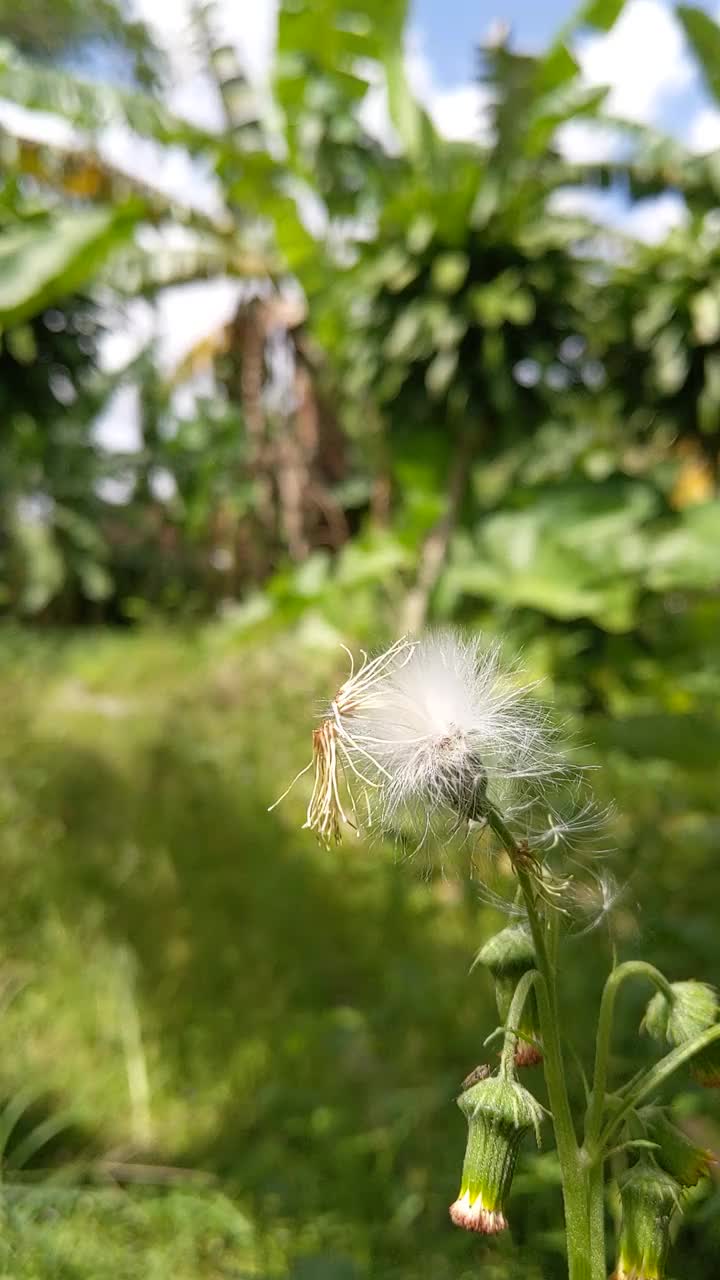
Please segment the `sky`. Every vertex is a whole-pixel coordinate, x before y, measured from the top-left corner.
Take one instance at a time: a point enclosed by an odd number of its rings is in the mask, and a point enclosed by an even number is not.
[[[491,24],[499,19],[508,23],[515,41],[519,47],[533,53],[545,47],[553,36],[580,6],[572,0],[411,0],[411,24],[424,33],[438,78],[443,83],[450,84],[468,76],[472,69],[472,49]],[[692,0],[696,5],[712,13],[714,6],[706,0]],[[660,7],[670,9],[670,4],[661,0]]]
[[[585,33],[575,46],[587,77],[596,82],[615,86],[611,106],[624,114],[661,127],[693,142],[720,145],[720,114],[711,105],[703,88],[668,0],[630,0],[613,30],[609,34]],[[514,46],[532,53],[544,49],[579,6],[567,0],[413,0],[410,25],[415,42],[428,61],[437,90],[443,92],[472,80],[475,47],[494,22],[501,20],[509,25]],[[694,0],[697,6],[720,19],[719,0]]]

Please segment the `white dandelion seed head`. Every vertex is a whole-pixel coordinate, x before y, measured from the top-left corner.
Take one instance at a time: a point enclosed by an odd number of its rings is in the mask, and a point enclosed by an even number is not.
[[[339,843],[346,831],[392,835],[403,857],[411,858],[425,848],[431,874],[461,867],[479,882],[498,907],[522,915],[522,905],[507,903],[507,888],[513,867],[494,855],[508,844],[496,833],[499,815],[520,849],[533,852],[538,893],[567,915],[574,885],[565,864],[578,858],[580,845],[596,834],[598,810],[585,796],[581,769],[570,764],[559,750],[557,730],[547,708],[532,695],[535,684],[522,679],[517,667],[502,662],[500,646],[450,629],[431,632],[419,639],[400,639],[379,655],[355,660],[347,649],[350,667],[313,732],[313,757],[275,804],[282,800],[305,773],[313,772],[313,783],[304,823],[324,845]],[[495,877],[502,896],[489,886]]]
[[[545,708],[528,696],[532,686],[523,685],[502,665],[499,647],[449,630],[429,633],[388,668],[365,704],[346,718],[345,725],[350,751],[365,756],[365,770],[373,769],[384,824],[391,825],[402,812],[414,810],[428,817],[440,809],[452,809],[467,821],[481,819],[485,789],[522,781],[542,782],[561,768]]]

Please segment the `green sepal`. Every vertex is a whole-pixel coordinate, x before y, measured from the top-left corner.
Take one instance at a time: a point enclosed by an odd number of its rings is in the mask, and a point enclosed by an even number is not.
[[[709,1150],[696,1146],[672,1120],[665,1109],[660,1107],[648,1107],[640,1110],[638,1114],[649,1139],[655,1144],[654,1158],[661,1167],[685,1188],[696,1185],[702,1177],[707,1175],[711,1164],[715,1163],[714,1157]]]
[[[511,976],[517,979],[526,972],[536,967],[536,958],[534,946],[530,932],[524,925],[513,925],[507,927],[489,939],[480,950],[476,958],[476,963],[483,964],[495,979],[504,976]]]

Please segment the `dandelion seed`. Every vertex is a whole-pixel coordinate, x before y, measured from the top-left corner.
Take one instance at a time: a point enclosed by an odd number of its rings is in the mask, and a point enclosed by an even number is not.
[[[582,938],[597,930],[605,923],[609,923],[616,908],[626,894],[626,886],[619,883],[611,874],[605,872],[601,874],[590,873],[589,881],[574,894],[576,904],[587,921],[584,927],[575,930],[574,937]]]
[[[528,829],[528,840],[534,847],[549,850],[564,849],[571,852],[577,851],[603,831],[613,814],[612,806],[599,806],[594,798],[583,795],[581,785],[576,783],[563,798],[563,804],[549,805],[542,821],[535,827]],[[598,856],[603,856],[610,852],[609,848],[602,847],[595,850]]]

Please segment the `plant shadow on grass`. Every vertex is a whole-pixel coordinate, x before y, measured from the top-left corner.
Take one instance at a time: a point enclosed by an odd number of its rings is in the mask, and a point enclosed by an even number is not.
[[[537,1201],[531,1225],[523,1198],[514,1207],[515,1238],[490,1245],[448,1227],[447,1206],[456,1193],[464,1146],[464,1121],[452,1103],[464,1074],[495,1049],[482,1050],[482,1038],[497,1022],[489,991],[479,974],[467,975],[478,926],[475,892],[456,884],[440,895],[378,849],[373,855],[352,844],[328,855],[267,811],[267,798],[250,758],[229,759],[198,748],[202,728],[172,710],[148,744],[135,746],[130,770],[116,766],[108,756],[69,741],[32,743],[42,782],[43,813],[64,832],[47,853],[47,891],[70,926],[90,911],[108,944],[130,949],[136,960],[135,988],[143,1031],[157,1048],[164,1093],[185,1113],[181,1133],[163,1130],[157,1158],[209,1170],[249,1209],[262,1231],[281,1230],[294,1251],[351,1257],[374,1276],[452,1276],[498,1254],[510,1266],[529,1231],[547,1226],[558,1206],[556,1188]],[[560,1275],[550,1256],[543,1275]]]

